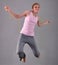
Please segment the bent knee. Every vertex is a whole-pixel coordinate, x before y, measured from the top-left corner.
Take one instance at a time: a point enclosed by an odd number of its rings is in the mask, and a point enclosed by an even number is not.
[[[40,54],[40,53],[36,54],[35,53],[35,57],[39,58]]]
[[[19,58],[25,58],[26,56],[24,52],[19,52],[18,54]]]

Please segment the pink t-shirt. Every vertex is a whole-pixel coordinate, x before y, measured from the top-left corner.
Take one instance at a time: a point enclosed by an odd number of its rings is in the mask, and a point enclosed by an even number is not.
[[[25,17],[24,24],[21,31],[20,32],[20,33],[30,36],[34,36],[34,31],[35,25],[36,25],[38,20],[38,16],[35,17],[31,11],[29,15]]]

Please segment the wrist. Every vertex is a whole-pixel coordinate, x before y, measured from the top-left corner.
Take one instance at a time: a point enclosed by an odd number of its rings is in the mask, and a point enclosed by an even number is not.
[[[7,12],[11,12],[11,11],[10,7],[8,10],[7,8]]]

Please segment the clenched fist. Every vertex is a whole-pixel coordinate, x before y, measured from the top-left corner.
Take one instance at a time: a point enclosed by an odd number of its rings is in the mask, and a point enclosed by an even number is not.
[[[5,11],[9,12],[10,11],[10,7],[8,6],[6,6],[4,7]]]

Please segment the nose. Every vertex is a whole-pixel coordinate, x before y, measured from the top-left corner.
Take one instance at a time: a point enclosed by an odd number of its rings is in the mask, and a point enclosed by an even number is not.
[[[40,7],[37,7],[34,9],[39,10]]]
[[[39,10],[39,8],[36,8],[36,10]]]

